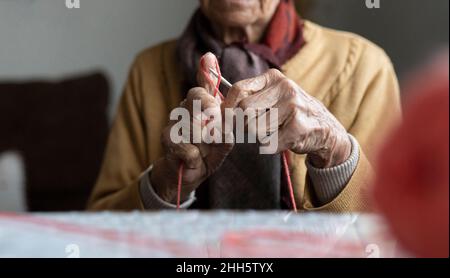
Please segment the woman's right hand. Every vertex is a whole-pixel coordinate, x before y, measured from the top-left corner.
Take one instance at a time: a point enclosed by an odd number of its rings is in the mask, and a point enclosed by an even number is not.
[[[184,167],[182,180],[181,201],[186,201],[191,193],[195,190],[211,175],[216,171],[233,148],[234,144],[220,143],[213,143],[209,144],[203,143],[196,144],[188,143],[174,143],[170,136],[171,129],[176,122],[172,121],[165,129],[162,135],[161,140],[165,150],[165,156],[157,161],[154,165],[150,177],[151,183],[158,196],[167,202],[175,204],[177,200],[178,187],[177,189],[179,167],[182,162]],[[201,102],[201,112],[205,111],[206,109],[214,115],[218,114],[222,115],[221,108],[222,102],[219,96],[214,97],[214,85],[205,77],[205,73],[200,69],[196,76],[201,87],[194,88],[190,90],[185,101],[180,105],[189,111],[191,126],[191,133],[194,119],[193,103],[197,100]],[[204,69],[215,68],[217,63],[216,57],[213,54],[209,53],[202,58],[203,62],[202,66]],[[223,142],[232,142],[234,137],[232,133],[222,134]],[[205,125],[205,122],[201,121],[202,129]],[[211,80],[216,80],[211,76]],[[230,141],[225,141],[226,137]]]

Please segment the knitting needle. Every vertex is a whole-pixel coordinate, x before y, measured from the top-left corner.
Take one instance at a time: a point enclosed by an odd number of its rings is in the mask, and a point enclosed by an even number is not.
[[[227,80],[225,78],[221,77],[221,84],[225,85],[229,90],[232,86],[232,84]],[[219,78],[219,74],[213,69],[211,68],[209,69],[212,74],[217,78]]]

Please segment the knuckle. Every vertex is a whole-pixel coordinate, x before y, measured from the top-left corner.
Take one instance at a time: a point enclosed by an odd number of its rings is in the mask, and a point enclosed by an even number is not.
[[[187,98],[188,102],[192,102],[194,100],[201,98],[201,97],[205,92],[206,91],[202,88],[200,87],[196,87],[194,88],[193,88],[188,91]]]
[[[294,81],[288,78],[285,79],[287,79],[287,83],[289,86],[290,87],[296,91],[297,91],[299,87],[297,83]]]
[[[232,86],[233,91],[236,95],[240,95],[241,94],[245,91],[244,86],[244,82],[246,81],[240,81],[236,83]]]
[[[243,99],[239,104],[239,107],[245,111],[246,110],[251,107],[251,101],[247,98]]]
[[[246,81],[240,81],[233,85],[228,94],[229,94],[229,96],[235,99],[242,99],[248,97],[248,92],[245,88]]]
[[[286,96],[290,99],[295,99],[297,96],[297,91],[294,89],[287,89],[286,92]]]
[[[280,79],[279,83],[281,87],[282,86],[285,89],[287,89],[291,87],[291,83],[289,79],[284,77],[285,78]]]
[[[298,107],[297,103],[293,102],[290,102],[287,107],[288,111],[290,111],[294,117],[298,115],[296,114],[300,111],[298,111]]]
[[[188,162],[193,162],[199,158],[200,156],[200,152],[198,148],[192,147],[194,148],[190,148],[185,152],[184,157]]]
[[[272,77],[276,77],[283,76],[283,74],[277,69],[271,68],[273,69],[269,69],[267,72],[268,75]]]
[[[280,85],[286,97],[290,98],[289,99],[297,97],[298,93],[295,82],[287,78],[283,78],[280,82]]]

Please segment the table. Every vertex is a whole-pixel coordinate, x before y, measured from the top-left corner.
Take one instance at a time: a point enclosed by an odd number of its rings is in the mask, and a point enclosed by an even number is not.
[[[398,246],[395,239],[390,235],[385,224],[381,218],[373,214],[352,214],[294,213],[282,211],[264,212],[231,212],[227,211],[205,212],[194,211],[182,212],[165,211],[152,213],[135,212],[127,213],[104,212],[100,213],[86,213],[22,214],[0,213],[0,257],[79,258],[93,258],[190,257],[215,258],[256,257],[260,258],[293,257],[403,257],[407,256]]]

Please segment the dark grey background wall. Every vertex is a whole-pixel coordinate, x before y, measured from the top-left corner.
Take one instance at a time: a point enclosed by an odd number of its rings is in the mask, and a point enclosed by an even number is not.
[[[443,47],[448,47],[449,31],[449,0],[380,0],[380,9],[367,9],[365,0],[298,0],[307,7],[305,17],[320,24],[333,28],[355,32],[373,41],[384,48],[394,62],[397,72],[401,78],[415,67],[420,65],[431,53]]]
[[[117,101],[122,91],[129,67],[136,53],[142,49],[164,40],[177,37],[185,27],[189,18],[198,4],[198,0],[81,0],[81,8],[76,10],[67,10],[63,0],[0,0],[0,80],[24,80],[36,78],[61,78],[68,75],[93,69],[99,69],[107,73],[111,81],[112,92],[110,109],[113,116]],[[368,38],[385,48],[394,62],[398,72],[401,77],[433,50],[448,43],[448,0],[381,0],[381,9],[366,9],[365,0],[296,0],[302,5],[309,7],[307,18],[329,27],[355,32]]]

